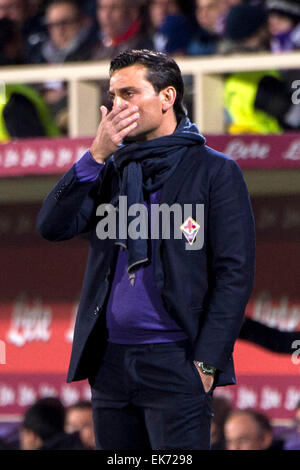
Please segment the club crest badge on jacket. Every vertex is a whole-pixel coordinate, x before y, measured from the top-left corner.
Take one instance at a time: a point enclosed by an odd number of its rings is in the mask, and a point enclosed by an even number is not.
[[[189,216],[182,224],[180,227],[180,229],[183,233],[189,244],[192,245],[200,228],[200,226],[193,218]]]

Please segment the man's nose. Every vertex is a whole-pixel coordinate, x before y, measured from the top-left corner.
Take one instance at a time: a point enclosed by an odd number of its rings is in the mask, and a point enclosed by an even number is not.
[[[114,100],[113,106],[114,108],[124,103],[126,103],[128,102],[121,97],[120,96],[116,96]]]

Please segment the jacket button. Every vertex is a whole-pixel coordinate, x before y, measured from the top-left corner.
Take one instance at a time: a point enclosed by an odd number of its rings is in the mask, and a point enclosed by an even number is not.
[[[100,308],[101,307],[97,306],[94,311],[94,314],[97,315],[100,309]]]

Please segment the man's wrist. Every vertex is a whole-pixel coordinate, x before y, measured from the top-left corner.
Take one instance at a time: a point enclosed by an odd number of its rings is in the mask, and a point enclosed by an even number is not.
[[[105,163],[107,159],[102,155],[98,153],[91,147],[89,150],[91,156],[97,163],[101,164],[105,164]]]
[[[195,361],[195,362],[199,368],[201,372],[202,372],[207,375],[214,375],[216,371],[216,369],[215,367],[203,362],[199,361]]]
[[[76,175],[79,181],[83,182],[90,181],[95,181],[98,177],[104,165],[96,161],[91,155],[88,149],[84,154],[75,164],[75,169]]]

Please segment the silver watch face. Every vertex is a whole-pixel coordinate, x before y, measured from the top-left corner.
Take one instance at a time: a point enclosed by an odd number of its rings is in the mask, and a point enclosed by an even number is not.
[[[214,374],[214,368],[212,367],[207,366],[202,363],[201,366],[200,366],[204,373],[210,374]]]
[[[213,374],[215,373],[215,368],[207,365],[203,364],[203,362],[197,361],[195,361],[196,363],[203,373],[212,375]]]

